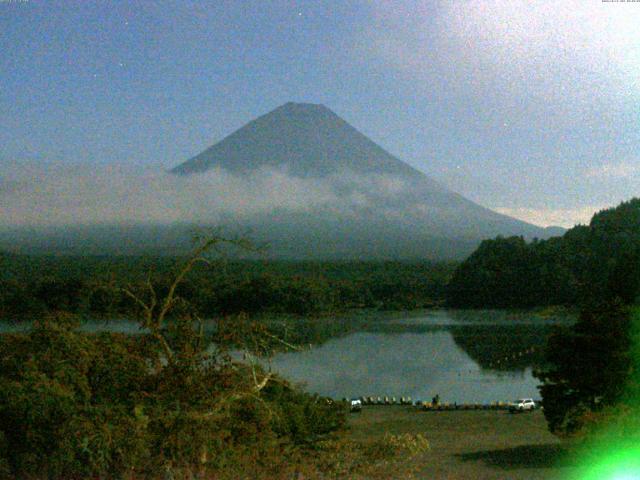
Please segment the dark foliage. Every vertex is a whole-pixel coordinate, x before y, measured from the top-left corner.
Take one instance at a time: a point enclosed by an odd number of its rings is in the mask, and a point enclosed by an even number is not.
[[[222,318],[216,332],[220,340],[210,353],[197,309],[181,293],[188,294],[191,285],[182,283],[207,251],[221,243],[247,249],[247,241],[213,237],[204,239],[165,282],[154,282],[151,277],[134,287],[94,289],[88,303],[128,308],[127,301],[135,305],[144,334],[130,335],[111,333],[91,334],[78,331],[78,317],[64,312],[38,318],[27,333],[0,335],[0,475],[4,478],[157,478],[164,474],[192,479],[194,473],[211,475],[278,462],[286,462],[287,453],[314,443],[344,425],[346,407],[297,390],[275,374],[263,371],[257,363],[233,361],[224,348],[224,337],[239,344],[261,344],[261,327],[239,321],[225,326]],[[53,281],[47,275],[36,280],[40,288],[33,293],[41,302],[44,310],[78,310],[81,286],[76,280]],[[121,294],[123,298],[109,299],[112,292]]]
[[[589,423],[597,422],[597,418],[610,416],[607,412],[611,412],[632,399],[630,406],[637,407],[637,395],[629,396],[629,388],[633,386],[633,373],[637,370],[634,337],[637,333],[637,303],[640,290],[640,200],[636,199],[595,215],[589,227],[579,227],[568,232],[563,239],[567,252],[573,252],[572,271],[580,287],[580,318],[573,327],[557,331],[549,339],[546,355],[547,367],[536,374],[543,382],[541,390],[545,406],[545,415],[551,431],[564,435],[580,434]]]
[[[631,329],[631,309],[619,302],[609,302],[596,306],[592,305],[583,311],[578,322],[572,327],[558,330],[549,338],[546,355],[547,367],[536,375],[544,382],[540,389],[545,405],[544,413],[551,431],[560,434],[574,434],[582,428],[582,417],[586,411],[598,411],[619,402],[623,396],[627,387],[632,365],[630,333]]]
[[[446,285],[454,268],[453,264],[386,262],[278,262],[238,261],[195,266],[189,277],[179,285],[179,294],[203,316],[266,313],[302,315],[316,315],[358,309],[410,309],[427,307],[443,302]],[[149,271],[153,273],[153,286],[157,292],[166,292],[171,282],[176,259],[144,257],[63,257],[5,256],[0,273],[0,319],[29,320],[47,313],[63,311],[94,318],[114,318],[136,314],[136,307],[120,289],[127,286],[136,291],[144,291]]]
[[[581,312],[578,322],[573,327],[556,330],[549,338],[544,368],[536,374],[543,382],[541,389],[548,423],[551,431],[561,434],[572,434],[580,431],[591,414],[619,404],[629,383],[633,362],[631,358],[632,315],[640,293],[640,199],[633,199],[614,208],[596,213],[588,226],[578,226],[566,232],[563,237],[527,243],[520,237],[498,238],[486,241],[464,262],[457,268],[449,285],[448,300],[450,305],[462,307],[527,307],[551,305],[577,306]]]
[[[541,241],[526,243],[522,237],[498,238],[484,241],[476,251],[456,269],[448,286],[447,300],[450,306],[472,308],[482,307],[509,308],[555,305],[582,306],[595,299],[599,302],[603,300],[618,298],[625,303],[631,303],[638,295],[640,284],[640,199],[634,199],[615,208],[596,213],[588,226],[577,226],[566,232],[564,236]]]
[[[73,323],[63,317],[38,323],[28,334],[2,335],[0,342],[0,473],[11,478],[121,478],[125,473],[155,476],[164,469],[218,469],[234,461],[232,451],[252,451],[255,459],[270,452],[279,455],[283,445],[308,445],[341,427],[344,421],[344,410],[341,405],[295,390],[285,380],[257,371],[258,378],[267,380],[262,388],[256,387],[250,367],[232,363],[229,359],[214,356],[198,363],[191,361],[198,352],[172,342],[177,360],[168,364],[161,361],[160,350],[153,336],[106,333],[96,335],[77,332]]]

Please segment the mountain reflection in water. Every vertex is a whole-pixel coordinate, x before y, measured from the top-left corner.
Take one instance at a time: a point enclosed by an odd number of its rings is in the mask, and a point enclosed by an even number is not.
[[[540,365],[546,338],[555,324],[568,324],[572,319],[567,317],[545,319],[528,314],[511,314],[503,312],[460,312],[438,311],[420,315],[413,314],[370,323],[362,327],[362,331],[350,333],[304,351],[277,354],[270,361],[271,367],[293,381],[303,383],[308,390],[336,398],[362,396],[410,396],[414,399],[430,399],[437,393],[444,402],[485,402],[510,400],[517,397],[529,397],[538,398],[537,381],[532,375],[533,369]]]

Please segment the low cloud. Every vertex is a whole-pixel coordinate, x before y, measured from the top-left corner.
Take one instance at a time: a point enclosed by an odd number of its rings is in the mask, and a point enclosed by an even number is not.
[[[43,166],[15,164],[0,172],[0,226],[49,226],[105,224],[169,224],[178,222],[217,223],[222,219],[250,217],[272,211],[310,212],[318,209],[337,210],[347,213],[370,205],[382,197],[393,198],[403,194],[410,187],[404,178],[386,175],[371,175],[363,177],[343,172],[323,179],[293,177],[282,170],[262,169],[247,175],[236,175],[221,169],[214,169],[202,174],[183,176],[169,174],[158,167],[133,168],[120,165],[65,165]]]
[[[538,208],[514,207],[516,208],[498,207],[492,209],[498,212],[537,225],[545,227],[552,226],[559,226],[569,228],[579,224],[588,224],[592,216],[597,212],[606,207],[604,206],[584,206],[584,207],[564,209]]]

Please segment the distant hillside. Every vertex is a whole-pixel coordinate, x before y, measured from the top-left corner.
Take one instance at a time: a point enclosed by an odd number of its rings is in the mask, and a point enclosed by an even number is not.
[[[598,299],[618,299],[628,304],[639,299],[640,291],[640,199],[633,199],[614,208],[606,209],[594,215],[589,225],[579,225],[569,230],[561,237],[528,243],[521,237],[500,237],[482,242],[475,252],[458,267],[449,285],[449,305],[456,307],[489,308],[515,308],[554,305],[576,306]]]

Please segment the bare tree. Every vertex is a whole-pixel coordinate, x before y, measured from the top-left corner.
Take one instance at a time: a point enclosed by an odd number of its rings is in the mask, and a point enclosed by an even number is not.
[[[195,247],[178,269],[169,287],[167,294],[161,297],[154,288],[150,272],[147,277],[144,288],[146,295],[141,295],[135,292],[131,286],[119,289],[126,295],[132,299],[142,310],[141,326],[149,330],[152,336],[159,342],[168,363],[172,364],[175,360],[175,354],[166,337],[164,326],[170,312],[180,303],[184,301],[176,292],[178,287],[198,263],[211,264],[207,254],[213,252],[222,253],[222,246],[230,246],[238,248],[244,251],[258,251],[251,241],[242,238],[238,239],[227,238],[214,233],[207,236],[198,235],[194,237]],[[203,325],[202,320],[194,311],[189,314],[190,320],[198,323],[199,338],[203,337]]]
[[[188,306],[187,302],[177,294],[178,287],[197,264],[211,265],[210,254],[215,253],[219,258],[224,255],[229,247],[246,252],[261,252],[260,248],[246,238],[229,238],[216,234],[209,234],[194,237],[196,246],[178,268],[165,295],[159,295],[153,284],[151,273],[148,274],[142,292],[137,292],[130,286],[120,289],[123,293],[134,301],[141,309],[141,327],[147,329],[153,338],[158,341],[168,365],[174,365],[179,359],[167,334],[167,326],[172,322],[181,324],[183,332],[190,331],[189,343],[192,360],[201,361],[206,349],[204,338],[204,321],[192,308],[182,312],[175,316],[171,315],[178,305]],[[246,317],[235,318],[232,327],[224,327],[233,331],[233,340],[241,340],[245,348],[245,364],[240,368],[247,369],[252,381],[252,389],[247,392],[231,392],[227,399],[219,404],[221,409],[228,402],[242,398],[248,395],[255,395],[263,389],[274,376],[273,372],[263,373],[256,358],[251,352],[269,352],[268,343],[278,343],[290,349],[298,349],[297,346],[283,340],[269,332],[265,327],[254,322],[248,322]],[[219,331],[223,322],[218,323]]]

